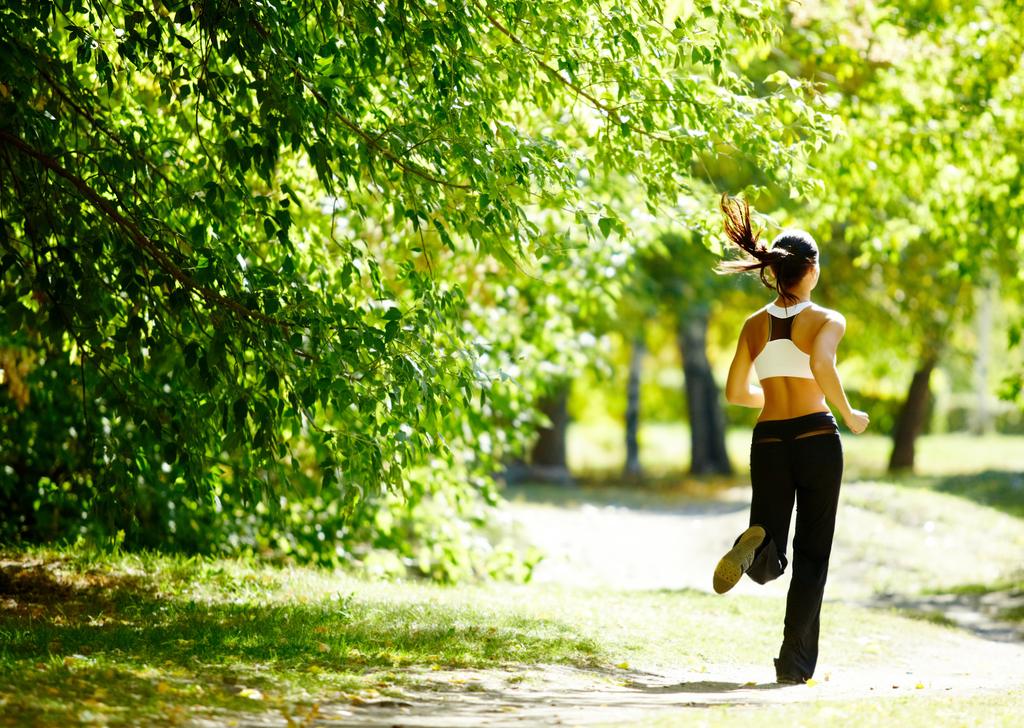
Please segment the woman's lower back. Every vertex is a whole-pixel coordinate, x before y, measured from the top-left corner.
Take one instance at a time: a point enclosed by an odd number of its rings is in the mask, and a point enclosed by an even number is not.
[[[823,392],[814,380],[791,377],[771,377],[762,381],[761,386],[764,393],[765,403],[757,421],[790,419],[818,412],[829,412]]]

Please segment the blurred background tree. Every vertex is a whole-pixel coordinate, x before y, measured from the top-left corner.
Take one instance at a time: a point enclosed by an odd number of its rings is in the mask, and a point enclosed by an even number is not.
[[[690,472],[695,475],[730,474],[732,470],[725,444],[725,421],[724,403],[709,360],[707,338],[712,306],[727,289],[734,287],[734,282],[715,273],[717,258],[704,243],[699,233],[668,232],[659,237],[658,245],[647,250],[641,262],[651,295],[672,323],[676,332],[678,349],[683,366],[688,421],[690,425]]]

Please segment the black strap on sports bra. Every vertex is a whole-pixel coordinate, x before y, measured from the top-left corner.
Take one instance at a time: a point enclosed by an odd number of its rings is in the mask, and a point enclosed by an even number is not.
[[[768,341],[772,341],[782,339],[792,339],[791,334],[793,317],[785,318],[779,318],[769,314],[769,334]]]

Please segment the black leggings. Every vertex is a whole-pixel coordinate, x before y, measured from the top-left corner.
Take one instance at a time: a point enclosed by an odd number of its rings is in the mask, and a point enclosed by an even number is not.
[[[779,674],[807,679],[813,675],[817,659],[820,613],[834,531],[843,465],[843,451],[835,419],[828,413],[816,413],[792,419],[757,422],[753,432],[750,461],[752,489],[750,524],[763,526],[767,534],[747,574],[761,584],[781,576],[787,566],[786,547],[794,500],[796,504],[796,523],[793,544],[793,573],[787,599],[783,645],[775,665]]]

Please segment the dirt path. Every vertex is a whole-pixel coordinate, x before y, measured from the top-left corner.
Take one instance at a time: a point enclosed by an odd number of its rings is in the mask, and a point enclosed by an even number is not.
[[[926,612],[941,617],[990,640],[1021,641],[1024,635],[1018,628],[994,619],[999,610],[1024,606],[1024,595],[928,595],[920,592],[973,583],[989,583],[1020,569],[1024,543],[1024,522],[951,496],[868,482],[846,486],[842,497],[825,600]],[[716,562],[748,523],[749,491],[737,487],[716,500],[636,500],[629,505],[575,501],[570,494],[563,504],[520,498],[511,505],[511,514],[521,525],[526,539],[542,548],[547,555],[535,571],[534,581],[625,589],[694,589],[711,593],[711,574]],[[790,584],[789,573],[764,586],[744,578],[731,593],[784,597]]]
[[[526,538],[548,554],[535,571],[534,580],[584,586],[602,585],[622,589],[689,588],[710,592],[711,569],[748,523],[749,490],[735,487],[713,500],[633,497],[624,503],[594,503],[583,490],[560,496],[551,489],[537,495],[525,490],[514,492],[509,515],[521,524]],[[1024,522],[980,507],[951,496],[868,482],[844,486],[830,567],[827,599],[863,599],[883,591],[916,592],[923,588],[994,580],[1021,565],[1020,554],[1024,544]],[[733,591],[739,594],[784,595],[788,587],[788,574],[763,587],[745,579]]]
[[[318,724],[388,728],[410,727],[437,728],[536,726],[617,726],[667,715],[684,716],[688,709],[717,706],[767,706],[809,701],[844,701],[876,697],[885,698],[936,695],[965,695],[1006,689],[1008,673],[1022,675],[1024,659],[1019,648],[995,643],[984,651],[990,661],[982,671],[944,661],[945,670],[931,668],[925,676],[898,664],[886,669],[856,669],[833,673],[810,686],[780,686],[763,666],[734,666],[705,673],[665,670],[646,672],[637,670],[605,672],[562,666],[533,667],[516,670],[418,672],[421,686],[401,698],[321,706]],[[952,651],[962,655],[977,647],[974,640],[963,637],[934,650],[936,657],[948,657]],[[262,719],[250,716],[238,725],[257,727],[285,725],[280,715],[268,714]]]
[[[319,720],[326,724],[354,726],[467,726],[620,725],[692,708],[718,705],[765,706],[807,701],[846,701],[879,697],[965,695],[1020,689],[1024,672],[1024,640],[1015,629],[992,619],[981,597],[921,596],[922,585],[940,586],[994,580],[1020,567],[1019,554],[1024,552],[1024,523],[960,501],[902,488],[870,483],[852,485],[844,491],[826,600],[936,612],[966,628],[944,632],[942,639],[926,643],[900,634],[886,635],[896,659],[858,667],[821,665],[814,685],[778,686],[769,665],[714,665],[702,673],[661,667],[601,671],[559,666],[533,666],[507,670],[415,671],[403,698],[320,706]],[[523,491],[510,507],[509,516],[520,524],[524,536],[549,554],[536,571],[535,581],[619,589],[710,589],[710,573],[718,558],[746,524],[748,499],[739,488],[714,501],[629,499],[624,503],[596,503],[584,492]],[[745,579],[734,591],[784,598],[789,579],[785,577],[763,588]],[[247,716],[241,725],[283,725],[280,715],[263,719]]]

